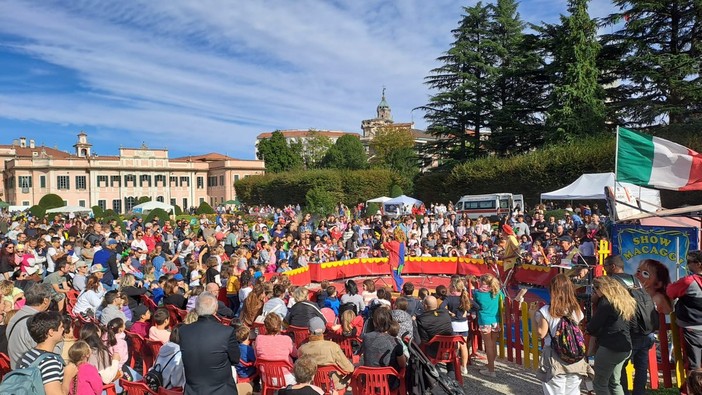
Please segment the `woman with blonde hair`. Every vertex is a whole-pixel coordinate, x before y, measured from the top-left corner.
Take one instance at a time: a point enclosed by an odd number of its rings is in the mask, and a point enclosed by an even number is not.
[[[588,364],[586,358],[571,364],[565,364],[552,352],[551,343],[552,339],[562,318],[567,317],[577,325],[583,319],[584,315],[576,298],[573,284],[566,274],[561,273],[552,278],[549,285],[550,303],[537,310],[530,308],[539,338],[545,340],[537,375],[542,382],[542,388],[545,395],[580,395],[580,385],[583,377],[587,377],[592,370]]]
[[[587,326],[587,332],[597,338],[597,348],[594,367],[595,375],[593,382],[596,395],[624,395],[620,380],[622,367],[629,356],[632,349],[630,334],[630,320],[635,316],[636,302],[630,295],[627,289],[619,282],[610,276],[596,278],[594,285],[595,291],[599,299],[596,310]]]
[[[481,276],[479,282],[479,288],[475,290],[473,295],[475,302],[478,307],[478,325],[484,342],[487,361],[487,368],[479,371],[483,375],[491,377],[496,377],[494,365],[497,353],[496,346],[497,339],[500,331],[500,322],[499,307],[500,299],[505,297],[502,293],[499,280],[493,275],[488,273]]]

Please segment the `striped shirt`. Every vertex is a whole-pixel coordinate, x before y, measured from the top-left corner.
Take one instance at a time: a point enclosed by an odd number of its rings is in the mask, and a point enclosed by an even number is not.
[[[30,349],[21,356],[18,366],[21,369],[26,368],[42,354],[47,353],[52,355],[46,358],[38,365],[41,373],[42,379],[44,385],[56,381],[62,381],[64,373],[64,364],[62,358],[57,354],[35,349]]]

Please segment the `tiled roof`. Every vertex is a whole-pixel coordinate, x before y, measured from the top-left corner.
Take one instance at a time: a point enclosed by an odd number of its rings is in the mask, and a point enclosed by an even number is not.
[[[236,159],[223,154],[217,153],[208,153],[208,154],[189,156],[182,157],[170,159],[172,161],[184,162],[187,161],[198,161],[205,162],[225,160],[236,160]]]
[[[289,138],[294,138],[305,137],[311,132],[315,132],[322,136],[331,137],[340,137],[347,134],[356,136],[360,136],[360,133],[340,131],[320,130],[280,130],[284,137]],[[272,132],[265,132],[258,135],[257,139],[269,138],[272,137]]]
[[[18,145],[0,145],[0,148],[9,149],[15,148],[16,156],[23,158],[29,158],[33,157],[35,151],[39,156],[43,150],[47,155],[59,159],[64,159],[73,156],[69,153],[52,148],[43,146],[35,146],[35,148],[25,147],[21,147]]]

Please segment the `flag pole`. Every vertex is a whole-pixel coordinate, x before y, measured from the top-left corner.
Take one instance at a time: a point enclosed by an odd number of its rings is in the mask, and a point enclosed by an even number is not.
[[[614,182],[614,187],[616,191],[617,178],[618,170],[618,162],[619,134],[619,127],[617,124],[616,130],[616,134],[615,153],[615,161]]]

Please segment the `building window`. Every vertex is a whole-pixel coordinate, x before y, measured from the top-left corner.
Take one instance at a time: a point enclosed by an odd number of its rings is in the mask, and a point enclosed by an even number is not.
[[[128,197],[126,198],[125,199],[125,212],[128,212],[132,210],[132,209],[136,204],[136,199],[133,197]]]
[[[70,177],[68,176],[57,176],[57,188],[60,190],[66,190],[70,189]]]
[[[240,181],[239,180],[239,176],[240,175],[236,174],[234,176],[234,182]]]
[[[130,182],[132,187],[136,187],[136,176],[132,174],[127,174],[129,175],[125,175],[125,187],[129,187],[130,185],[129,186]],[[129,211],[129,209],[125,210],[128,211]]]
[[[187,198],[183,198],[183,204],[182,209],[185,210],[183,211],[188,210],[188,200]]]
[[[40,188],[46,188],[46,176],[40,176]]]
[[[114,188],[115,187],[121,187],[121,178],[119,175],[113,176],[115,175],[111,176],[111,184],[110,186]],[[117,212],[119,212],[118,210]]]
[[[156,199],[157,202],[162,202],[163,204],[164,200],[164,197],[162,196],[157,196]]]
[[[79,200],[79,206],[82,207],[86,207],[86,201],[84,200]]]
[[[150,186],[151,188],[151,176],[149,175],[141,175],[140,178],[140,187],[143,187],[145,182],[146,183],[147,183],[149,188]]]
[[[169,179],[170,187],[177,187],[178,185],[178,177],[176,176],[170,176],[170,181]]]
[[[106,200],[98,200],[98,206],[99,206],[102,211],[103,209],[103,211],[107,209],[106,202]]]
[[[219,184],[220,186],[224,186],[225,184],[224,180],[224,176],[222,175],[220,175],[219,178]]]
[[[87,188],[86,185],[86,176],[76,176],[76,188],[80,190],[84,190]]]
[[[32,176],[19,176],[18,179],[18,184],[19,188],[31,188],[32,186]]]
[[[121,201],[120,199],[116,199],[112,201],[112,208],[116,213],[120,213],[122,212],[121,207]]]
[[[204,177],[200,176],[198,176],[197,179],[197,188],[199,189],[203,189],[204,187]]]
[[[187,176],[181,176],[180,179],[180,186],[183,187],[183,186],[190,187],[190,178]]]
[[[22,206],[30,206],[30,201],[23,201],[22,204]]]
[[[161,186],[166,187],[166,177],[163,175],[155,175],[154,178],[154,186],[159,186],[159,181],[161,184]]]
[[[97,176],[97,187],[108,187],[108,176]]]

